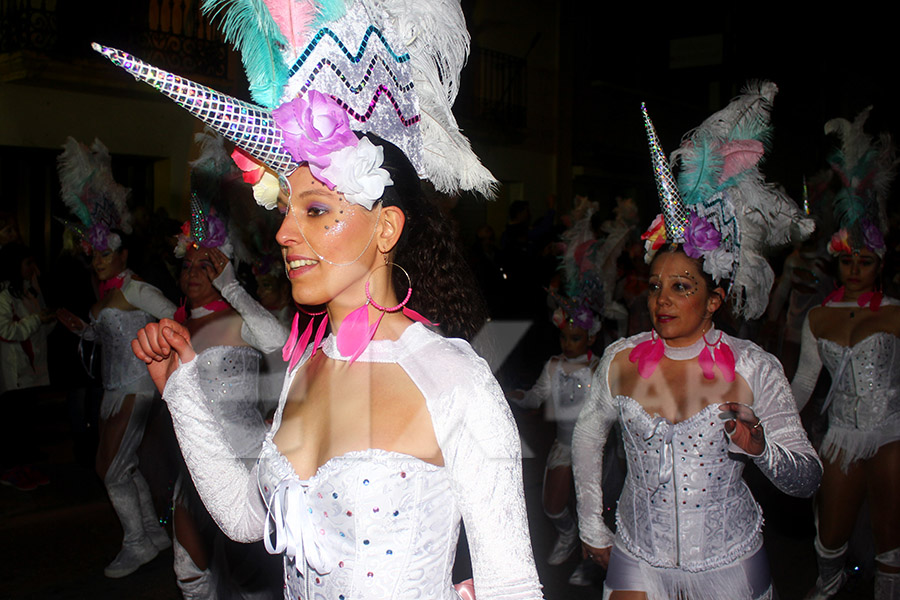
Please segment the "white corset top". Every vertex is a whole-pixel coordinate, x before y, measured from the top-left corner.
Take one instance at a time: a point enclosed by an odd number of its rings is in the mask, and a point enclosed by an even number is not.
[[[149,378],[147,366],[135,356],[132,350],[131,343],[140,328],[155,320],[153,316],[140,310],[127,311],[108,307],[101,310],[96,317],[91,316],[91,323],[99,339],[102,351],[101,372],[103,385],[106,390],[118,389],[142,377]]]
[[[833,383],[822,411],[831,406],[831,415],[840,423],[850,424],[861,429],[877,429],[884,419],[900,410],[896,405],[900,392],[900,338],[886,332],[881,332],[870,335],[850,348],[820,337],[817,343],[820,355],[832,378]]]
[[[618,506],[618,531],[631,551],[654,566],[677,567],[691,571],[705,570],[729,563],[746,553],[759,543],[758,534],[762,524],[762,513],[742,479],[743,462],[728,458],[729,442],[723,431],[718,405],[710,405],[684,421],[673,423],[661,417],[651,417],[632,397],[615,396],[628,462],[626,485]]]
[[[263,445],[258,471],[260,490],[268,508],[265,538],[268,551],[285,553],[285,581],[290,598],[455,598],[450,577],[459,530],[459,513],[444,469],[407,455],[375,449],[353,452],[331,459],[309,480],[302,482],[268,437]]]
[[[257,350],[248,346],[213,346],[202,351],[197,357],[198,363],[199,383],[210,404],[213,413],[222,425],[228,439],[238,456],[252,463],[258,457],[260,445],[265,435],[266,428],[258,403],[258,374],[261,355]]]

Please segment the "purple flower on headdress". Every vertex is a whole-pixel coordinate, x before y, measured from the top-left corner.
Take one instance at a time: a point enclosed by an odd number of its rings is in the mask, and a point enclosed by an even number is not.
[[[95,250],[100,251],[106,251],[109,247],[110,228],[103,223],[96,223],[90,227],[87,235],[90,246]]]
[[[878,227],[868,219],[862,219],[862,229],[864,240],[864,245],[873,252],[884,248],[885,246],[883,235]]]
[[[214,215],[210,214],[207,218],[207,233],[206,238],[199,244],[203,247],[210,248],[218,248],[226,243],[228,235],[227,229],[223,221]]]
[[[721,242],[721,234],[709,221],[692,211],[690,214],[689,222],[684,234],[685,238],[683,246],[685,253],[692,258],[701,258],[703,253],[718,248]]]
[[[314,176],[330,164],[329,154],[348,146],[356,146],[358,140],[350,128],[347,113],[330,97],[315,90],[311,90],[303,97],[299,97],[283,104],[272,111],[272,115],[283,133],[283,147],[297,162],[308,162]]]

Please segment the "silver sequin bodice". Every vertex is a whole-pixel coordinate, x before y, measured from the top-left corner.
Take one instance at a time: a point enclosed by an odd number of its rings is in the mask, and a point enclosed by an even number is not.
[[[705,570],[729,563],[748,552],[758,543],[762,522],[762,513],[742,479],[744,463],[728,458],[728,442],[718,415],[718,405],[711,405],[686,420],[673,424],[666,419],[650,417],[634,399],[619,395],[616,399],[628,462],[626,483],[618,504],[618,532],[631,552],[653,565],[695,571]]]
[[[248,346],[213,346],[202,351],[197,357],[200,376],[200,384],[215,416],[222,425],[232,446],[239,456],[251,462],[256,460],[266,429],[258,404],[258,374],[261,355],[258,351]]]
[[[92,325],[101,345],[102,359],[101,372],[103,385],[106,390],[120,389],[142,378],[150,382],[147,366],[133,354],[131,343],[140,328],[155,320],[153,316],[140,310],[127,311],[108,307],[101,310],[97,317],[92,317]]]
[[[884,331],[867,337],[852,347],[846,347],[825,339],[818,339],[819,353],[833,380],[828,399],[829,420],[831,425],[846,429],[869,431],[881,429],[888,423],[896,423],[900,418],[900,349],[900,338]]]

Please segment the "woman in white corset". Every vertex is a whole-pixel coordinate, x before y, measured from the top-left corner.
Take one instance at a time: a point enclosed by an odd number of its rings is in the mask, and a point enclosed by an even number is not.
[[[817,536],[815,543],[819,571],[816,583],[806,598],[822,600],[835,596],[847,577],[845,566],[848,544],[862,503],[868,500],[876,555],[875,597],[879,600],[900,598],[900,460],[900,302],[881,293],[886,244],[883,237],[887,227],[884,210],[887,188],[895,170],[894,149],[886,135],[874,142],[862,129],[870,108],[863,111],[852,124],[841,118],[826,123],[826,132],[839,134],[843,145],[828,158],[838,184],[833,209],[841,227],[828,242],[829,253],[836,257],[840,286],[828,296],[822,306],[810,310],[802,328],[800,361],[792,385],[799,410],[807,404],[824,364],[833,381],[820,411],[827,414],[828,428],[819,450],[824,466],[822,486],[816,497]]]
[[[93,239],[92,264],[99,281],[100,300],[91,308],[89,324],[67,310],[60,309],[59,321],[84,339],[100,345],[101,371],[104,393],[100,409],[99,443],[96,466],[98,475],[103,479],[110,499],[124,531],[123,545],[118,555],[105,569],[106,576],[114,578],[124,577],[155,557],[159,551],[170,546],[171,542],[160,524],[147,483],[139,468],[137,452],[141,444],[151,403],[156,392],[143,364],[129,352],[131,340],[140,328],[161,318],[172,318],[176,307],[156,288],[140,279],[127,266],[128,255],[127,236],[120,231],[112,230],[106,237]],[[92,362],[91,357],[84,357],[85,361]]]
[[[601,359],[588,400],[576,424],[573,445],[579,528],[586,555],[608,569],[604,593],[614,600],[720,599],[757,600],[774,598],[768,562],[763,547],[761,510],[741,476],[745,464],[751,460],[778,489],[793,496],[812,496],[819,483],[822,467],[802,428],[786,378],[777,359],[749,341],[736,338],[715,329],[712,317],[730,295],[735,315],[754,319],[764,312],[773,276],[760,252],[768,245],[786,241],[794,227],[808,235],[810,227],[791,200],[766,183],[756,167],[769,136],[768,115],[777,87],[767,81],[748,85],[742,94],[691,132],[671,158],[682,167],[676,183],[645,108],[644,117],[663,211],[643,236],[649,270],[648,308],[653,330],[611,344]],[[615,535],[603,521],[602,452],[608,431],[616,421],[621,428],[627,463],[626,481],[618,503]]]

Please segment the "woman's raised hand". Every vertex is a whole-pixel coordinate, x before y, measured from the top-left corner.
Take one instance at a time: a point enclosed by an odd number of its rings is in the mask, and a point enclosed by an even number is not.
[[[729,402],[719,405],[721,412],[719,417],[725,421],[724,428],[731,441],[751,456],[759,456],[765,451],[765,436],[761,422],[751,407],[745,404],[736,402]]]
[[[210,263],[204,267],[207,275],[210,281],[215,280],[223,271],[229,262],[228,258],[219,248],[208,248],[207,253]]]
[[[148,371],[161,394],[169,377],[178,367],[182,363],[191,361],[196,355],[190,341],[190,334],[184,326],[170,319],[163,319],[158,323],[151,323],[139,330],[136,337],[132,342],[132,347],[134,354],[148,365]]]

